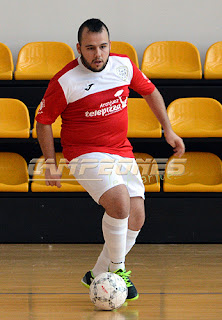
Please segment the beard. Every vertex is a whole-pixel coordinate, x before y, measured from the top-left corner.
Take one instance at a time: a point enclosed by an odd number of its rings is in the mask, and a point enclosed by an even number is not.
[[[87,60],[86,60],[82,54],[82,51],[81,53],[81,60],[84,66],[88,69],[94,72],[100,72],[105,69],[106,66],[108,62],[109,58],[109,55],[107,59],[103,64],[100,69],[96,69],[92,67],[91,66]]]

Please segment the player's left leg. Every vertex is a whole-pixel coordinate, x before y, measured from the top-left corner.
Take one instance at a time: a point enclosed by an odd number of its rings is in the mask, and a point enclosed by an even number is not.
[[[145,216],[144,199],[141,197],[131,197],[130,200],[130,212],[128,224],[128,230],[133,231],[140,231],[143,225],[145,220]]]
[[[139,197],[134,197],[130,198],[130,213],[128,223],[127,239],[126,246],[126,254],[129,252],[134,245],[139,232],[143,225],[145,220],[145,217],[144,202],[143,198]],[[119,271],[115,272],[122,277],[125,281],[127,285],[128,289],[128,293],[127,300],[135,300],[140,296],[137,292],[136,288],[133,283],[130,279],[131,271],[126,272],[126,270],[125,269],[122,273],[120,269]]]

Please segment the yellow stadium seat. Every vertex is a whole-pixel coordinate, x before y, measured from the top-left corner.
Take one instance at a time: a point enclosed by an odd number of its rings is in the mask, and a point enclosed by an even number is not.
[[[7,152],[0,152],[0,192],[28,192],[28,182],[29,178],[27,164],[24,158],[20,155],[15,153]]]
[[[60,136],[62,121],[61,116],[58,116],[58,117],[54,123],[53,122],[52,127],[53,137],[56,138],[60,138]],[[34,118],[34,122],[32,132],[32,136],[33,138],[37,138],[36,125],[36,121]],[[39,105],[36,110],[35,115],[36,116],[40,107],[40,105]]]
[[[168,107],[167,112],[173,129],[180,137],[222,137],[222,105],[217,100],[210,98],[182,98],[174,100]]]
[[[29,138],[30,134],[30,119],[28,109],[24,103],[22,101],[15,99],[0,98],[0,138]]]
[[[221,161],[219,157],[214,154],[206,152],[187,152],[180,158],[173,156],[169,158],[166,166],[164,179],[163,188],[165,192],[222,192],[222,176]]]
[[[134,47],[130,44],[125,42],[119,41],[112,41],[111,44],[111,53],[119,54],[123,54],[128,56],[135,64],[139,69],[139,67],[138,56],[136,51]]]
[[[140,98],[129,98],[128,101],[128,119],[129,123],[128,128],[128,132],[127,136],[130,138],[134,137],[135,138],[141,137],[145,138],[149,137],[156,138],[160,138],[162,135],[161,126],[159,122],[145,100]]]
[[[155,159],[150,155],[146,153],[134,153],[134,156],[138,165],[145,188],[145,192],[160,192],[160,178],[159,174],[158,165]]]
[[[188,42],[176,41],[161,41],[159,42],[155,42],[148,46],[144,52],[143,57],[141,70],[148,78],[177,79],[202,79],[202,69],[200,55],[198,49],[192,44]]]
[[[219,41],[210,46],[207,51],[205,60],[204,69],[204,78],[207,79],[222,79],[222,41]]]
[[[75,58],[74,53],[71,47],[64,43],[60,42],[35,42],[27,44],[20,50],[16,67],[15,76],[14,74],[16,80],[49,80],[59,71],[67,64]]]
[[[41,167],[45,164],[44,158],[43,156],[39,158],[36,164],[32,178],[31,188],[32,192],[85,192],[85,189],[77,182],[72,174],[70,174],[70,171],[67,165],[69,163],[68,162],[64,157],[62,153],[56,153],[56,160],[60,170],[62,173],[61,183],[62,187],[60,188],[55,187],[57,186],[50,187],[52,186],[46,186],[45,181],[45,170],[44,165],[42,169]]]
[[[10,50],[5,44],[1,43],[0,44],[0,80],[12,80],[13,76],[14,66],[12,54]]]

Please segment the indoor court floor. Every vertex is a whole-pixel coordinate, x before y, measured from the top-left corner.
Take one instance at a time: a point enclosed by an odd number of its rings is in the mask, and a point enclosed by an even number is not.
[[[127,269],[132,270],[132,280],[136,286],[140,295],[140,299],[128,303],[115,311],[96,311],[89,298],[88,291],[80,282],[85,272],[92,268],[103,245],[93,244],[0,244],[1,255],[0,264],[0,320],[138,320],[175,320],[207,319],[211,320],[222,319],[222,245],[218,244],[136,244],[127,257]]]

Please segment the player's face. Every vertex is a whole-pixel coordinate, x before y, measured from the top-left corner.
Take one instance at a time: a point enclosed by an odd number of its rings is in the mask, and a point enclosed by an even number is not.
[[[82,63],[83,63],[85,67],[94,72],[98,72],[102,71],[105,67],[108,61],[110,50],[110,43],[109,39],[108,34],[105,28],[102,29],[102,32],[91,32],[86,28],[83,30],[81,44],[77,43],[77,48],[78,52],[81,56]]]

